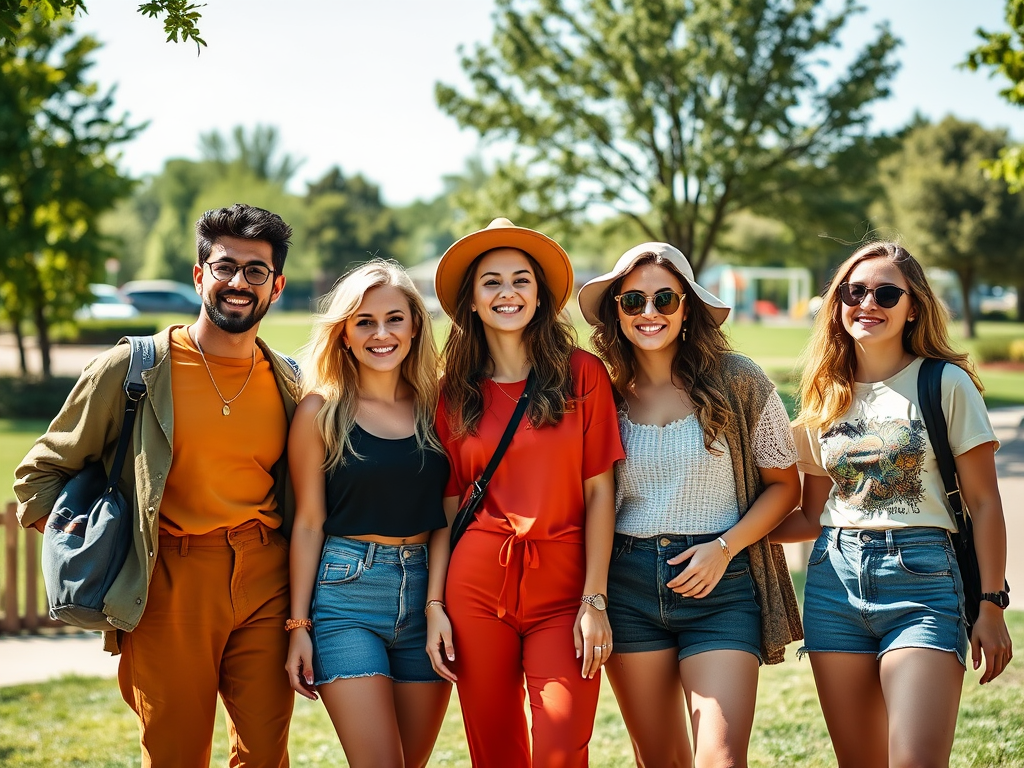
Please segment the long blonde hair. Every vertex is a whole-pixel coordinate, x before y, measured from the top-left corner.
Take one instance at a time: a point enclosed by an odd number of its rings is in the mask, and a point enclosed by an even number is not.
[[[325,445],[325,456],[322,468],[327,472],[344,465],[346,453],[357,457],[350,436],[357,414],[359,372],[353,356],[344,348],[341,338],[347,320],[355,314],[369,289],[390,285],[400,290],[407,298],[416,334],[409,353],[401,364],[401,377],[413,388],[415,401],[415,436],[420,449],[442,450],[433,428],[438,396],[438,355],[432,332],[431,319],[422,299],[407,274],[397,262],[375,259],[347,273],[321,301],[314,319],[310,340],[301,354],[307,364],[303,394],[313,393],[321,395],[325,401],[316,417],[316,424]]]
[[[671,262],[653,252],[640,255],[629,270],[608,286],[601,299],[597,314],[602,323],[593,327],[590,340],[598,355],[608,364],[613,387],[621,403],[636,382],[636,358],[633,345],[624,336],[620,327],[616,300],[626,276],[639,266],[656,265],[666,270],[680,283],[689,303],[689,315],[686,322],[687,331],[685,341],[680,338],[672,362],[672,376],[681,382],[693,405],[703,433],[705,449],[716,455],[722,451],[712,444],[730,422],[732,411],[721,386],[722,377],[721,370],[723,358],[731,349],[727,339],[707,308],[690,288],[687,280]]]
[[[862,246],[838,268],[823,296],[823,302],[816,317],[800,384],[800,412],[795,423],[814,429],[827,429],[836,423],[851,406],[856,359],[853,340],[842,324],[839,287],[858,264],[871,259],[884,258],[898,268],[909,286],[909,297],[915,311],[915,320],[906,322],[902,340],[904,350],[918,357],[943,359],[964,369],[980,392],[983,386],[967,354],[958,352],[951,346],[948,335],[949,312],[933,291],[919,262],[904,248],[895,242],[875,241]]]

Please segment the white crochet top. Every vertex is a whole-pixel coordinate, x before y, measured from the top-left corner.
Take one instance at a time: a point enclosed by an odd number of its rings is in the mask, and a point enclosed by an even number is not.
[[[712,444],[722,451],[717,456],[705,449],[703,431],[695,414],[663,426],[632,423],[625,412],[619,412],[619,423],[626,459],[616,464],[616,532],[639,537],[650,537],[662,534],[702,534],[723,532],[735,525],[739,518],[735,476],[728,446],[721,436]],[[768,469],[789,467],[796,462],[797,456],[786,410],[777,392],[772,391],[762,411],[752,441],[756,467]]]

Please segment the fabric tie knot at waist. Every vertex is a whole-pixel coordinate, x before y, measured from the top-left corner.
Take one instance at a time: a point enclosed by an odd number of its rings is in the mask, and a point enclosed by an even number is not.
[[[517,618],[522,618],[522,597],[521,593],[522,577],[526,568],[537,569],[540,564],[539,553],[535,543],[531,540],[512,534],[506,538],[499,551],[499,564],[506,570],[498,602],[497,617],[501,618],[511,611]],[[509,606],[509,599],[511,591],[515,592],[513,604]],[[518,577],[513,574],[513,570],[518,570]]]

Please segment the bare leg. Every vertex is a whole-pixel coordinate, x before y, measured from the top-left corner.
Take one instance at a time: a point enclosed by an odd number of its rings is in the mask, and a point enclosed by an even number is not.
[[[711,766],[735,766],[741,768],[747,766],[747,754],[752,726],[757,689],[758,660],[752,653],[736,650],[715,650],[697,654],[679,662],[679,673],[691,718],[694,737],[695,755],[694,763],[699,768]]]
[[[880,663],[880,676],[889,720],[888,751],[890,768],[919,768],[948,766],[952,747],[965,669],[954,653],[924,648],[903,648],[884,653]]]
[[[427,764],[445,715],[451,692],[451,685],[445,681],[434,683],[398,683],[394,685],[394,705],[405,761],[406,768],[422,768]]]
[[[337,733],[351,768],[400,768],[404,766],[403,747],[396,712],[394,685],[391,679],[380,675],[339,680],[317,687]]]
[[[888,722],[886,704],[880,679],[879,663],[874,654],[819,652],[811,652],[810,659],[820,703],[840,768],[885,768],[888,758]]]
[[[677,648],[664,650],[634,653],[613,653],[605,667],[640,765],[644,768],[659,768],[663,766],[677,768],[690,768],[693,763],[685,722],[684,701],[678,677]]]

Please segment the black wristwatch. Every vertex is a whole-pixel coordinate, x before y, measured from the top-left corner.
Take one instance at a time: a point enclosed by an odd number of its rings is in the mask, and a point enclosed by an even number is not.
[[[1002,590],[998,592],[981,593],[981,599],[991,602],[1001,609],[1006,609],[1009,604],[1009,597],[1007,592]]]

